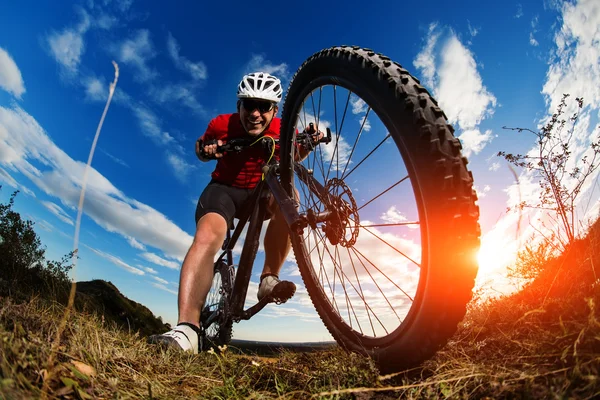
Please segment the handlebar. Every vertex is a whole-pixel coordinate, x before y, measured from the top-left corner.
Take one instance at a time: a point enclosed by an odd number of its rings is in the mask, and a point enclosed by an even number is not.
[[[260,142],[260,145],[266,146],[269,151],[271,150],[268,146],[279,143],[279,139],[268,137],[263,137],[258,140],[254,138],[238,138],[229,140],[228,142],[221,146],[217,146],[217,153],[233,152],[238,153],[251,146],[256,145]],[[313,139],[313,134],[305,132],[299,132],[296,136],[296,143],[303,146],[308,150],[313,150],[318,144],[322,143],[327,144],[331,142],[331,131],[328,126],[326,129],[326,135],[317,141]],[[217,144],[216,139],[202,144],[202,146],[212,144]],[[316,132],[314,128],[314,123],[309,123],[310,129]],[[207,159],[217,159],[214,156],[210,157]]]

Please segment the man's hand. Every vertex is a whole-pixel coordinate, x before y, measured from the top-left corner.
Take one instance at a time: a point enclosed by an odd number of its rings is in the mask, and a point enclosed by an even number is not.
[[[198,158],[202,161],[206,161],[223,157],[223,153],[217,153],[217,146],[223,146],[224,142],[220,140],[214,141],[209,141],[205,143],[199,138],[196,143],[196,154]]]
[[[316,143],[324,137],[324,133],[320,131],[319,130],[318,132],[313,123],[311,123],[304,129],[304,133],[310,134],[315,144]]]

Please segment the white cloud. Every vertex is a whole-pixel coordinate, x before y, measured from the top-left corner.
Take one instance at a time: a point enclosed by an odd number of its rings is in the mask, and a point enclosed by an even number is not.
[[[187,107],[196,114],[202,116],[207,116],[207,113],[205,109],[198,101],[196,97],[195,92],[199,86],[194,82],[189,84],[165,84],[160,86],[151,86],[148,90],[150,95],[154,101],[160,104],[166,104],[170,102],[178,102]]]
[[[530,32],[529,39],[529,43],[533,46],[538,46],[539,44],[537,40],[536,40],[534,36],[538,31],[537,29],[539,21],[539,17],[537,15],[532,19],[531,23],[532,31]]]
[[[491,187],[489,185],[485,185],[482,190],[476,185],[475,184],[474,188],[476,191],[478,198],[481,198],[479,199],[486,197],[487,193],[491,190]]]
[[[118,164],[125,167],[129,168],[129,166],[126,162],[111,154],[101,148],[99,148],[99,150],[113,161]]]
[[[178,291],[169,288],[163,284],[159,283],[151,283],[152,285],[153,286],[157,288],[173,294],[176,295],[178,294]]]
[[[62,221],[70,225],[74,225],[73,219],[58,205],[54,203],[47,201],[41,201],[42,205],[46,208]]]
[[[195,63],[189,60],[185,57],[180,55],[180,46],[172,35],[173,34],[169,33],[167,39],[167,46],[169,54],[177,67],[178,68],[190,74],[194,80],[203,80],[207,78],[207,68],[203,62],[197,62]]]
[[[520,18],[524,15],[521,3],[517,4],[517,11],[515,15],[515,18]]]
[[[189,173],[193,171],[197,168],[196,165],[189,164],[184,158],[180,156],[173,153],[167,153],[167,161],[174,171],[176,176],[180,181],[185,182],[186,178],[188,177]]]
[[[53,32],[45,39],[50,47],[51,54],[55,59],[67,72],[76,73],[78,69],[83,54],[85,50],[84,34],[89,30],[91,23],[89,15],[82,9],[78,9],[81,19],[78,25],[73,28],[66,28],[60,32]]]
[[[146,81],[155,77],[159,74],[147,64],[149,61],[156,56],[155,50],[150,38],[150,31],[143,29],[137,32],[134,36],[113,47],[113,51],[121,62],[131,66],[135,69],[134,78],[139,81]]]
[[[156,254],[148,252],[144,252],[146,253],[141,253],[140,256],[146,260],[153,263],[157,265],[163,266],[172,269],[179,269],[180,267],[180,263],[173,261],[164,259]]]
[[[364,100],[357,96],[353,95],[352,94],[350,101],[351,106],[352,104],[352,113],[355,114],[366,113],[368,106]]]
[[[101,12],[94,20],[94,26],[95,26],[101,29],[108,30],[109,30],[114,27],[118,24],[118,19],[115,17]]]
[[[156,281],[165,285],[167,285],[169,282],[166,280],[157,276],[153,276],[153,277]]]
[[[562,21],[554,36],[555,51],[549,65],[542,91],[546,104],[546,115],[539,123],[538,128],[543,127],[555,112],[565,92],[571,95],[565,117],[569,117],[574,110],[574,97],[583,97],[586,103],[579,115],[579,122],[573,133],[571,155],[573,162],[580,160],[588,149],[590,141],[597,133],[599,126],[591,126],[591,122],[600,112],[600,36],[600,3],[594,0],[582,0],[576,4],[566,2],[556,5],[562,14]],[[517,248],[533,232],[527,221],[535,221],[543,215],[525,209],[522,214],[510,213],[499,221],[482,239],[482,251],[486,253],[499,249],[497,257],[489,257],[490,260],[495,260],[492,267],[478,279],[479,286],[484,276],[508,286],[502,277],[506,275],[506,267],[514,258]],[[534,204],[539,198],[539,185],[531,174],[524,172],[519,177],[519,184],[510,186],[507,191],[508,197],[507,205],[512,206],[524,200]],[[599,203],[596,195],[587,207],[588,197],[584,190],[593,188],[593,182],[598,175],[590,176],[588,187],[582,191],[580,198],[581,204],[575,204],[579,211],[579,218],[583,221],[590,217],[595,217]],[[564,183],[569,187],[573,182],[567,179]],[[535,153],[538,149],[533,147],[530,151]],[[495,289],[499,284],[493,283]]]
[[[31,197],[36,197],[35,193],[31,190],[22,184],[16,181],[7,171],[2,168],[0,168],[0,182],[3,182],[10,186],[23,192],[28,195],[33,196]]]
[[[471,21],[467,20],[468,26],[468,30],[471,37],[474,37],[479,33],[480,29],[479,27],[473,27],[470,22]]]
[[[468,157],[473,153],[477,154],[493,139],[492,130],[487,130],[483,133],[478,129],[469,129],[461,132],[461,133],[458,137],[461,141],[464,148],[463,153],[464,157]]]
[[[491,171],[495,171],[499,170],[501,165],[500,164],[499,162],[494,162],[490,165],[489,170]]]
[[[359,122],[362,127],[363,131],[368,132],[371,130],[371,126],[370,122],[367,118],[366,116],[362,116],[359,121]]]
[[[157,273],[159,272],[152,268],[143,266],[138,264],[137,267],[151,274],[159,274]]]
[[[135,238],[131,237],[127,237],[127,240],[131,247],[132,247],[139,250],[145,250],[145,246],[141,243],[136,240]]]
[[[282,80],[282,82],[290,78],[290,75],[288,66],[286,63],[274,64],[270,61],[266,59],[264,55],[260,54],[255,54],[247,64],[244,73],[257,72],[259,71],[268,73],[273,75]]]
[[[385,212],[386,213],[381,214],[380,218],[384,221],[389,223],[393,223],[393,224],[407,221],[407,219],[401,212],[397,210],[396,206],[392,206],[392,207]]]
[[[98,255],[108,260],[119,267],[133,274],[138,275],[145,275],[145,272],[140,269],[131,266],[122,260],[120,258],[110,254],[91,247],[84,244],[84,246],[91,250]]]
[[[7,51],[0,47],[0,87],[9,93],[20,99],[22,95],[26,91],[23,79],[20,71],[16,63]]]
[[[427,86],[432,87],[436,84],[435,80],[436,76],[436,57],[434,52],[440,36],[441,32],[438,28],[438,23],[431,23],[428,29],[427,40],[424,47],[414,60],[413,65],[421,71],[423,79]]]
[[[143,133],[150,138],[157,144],[162,146],[171,144],[174,140],[172,136],[167,132],[163,131],[160,120],[156,114],[147,107],[141,104],[132,104],[132,110],[137,118]]]
[[[439,85],[435,91],[437,99],[448,116],[451,123],[456,123],[463,129],[471,129],[478,125],[484,118],[491,115],[496,104],[496,99],[482,83],[473,54],[452,34],[444,46],[441,53],[441,64],[438,69]]]
[[[106,102],[108,95],[108,85],[103,81],[95,77],[87,77],[82,79],[82,83],[84,87],[86,95],[87,100],[95,101],[99,101]]]
[[[483,133],[477,128],[481,121],[493,114],[496,103],[496,99],[483,84],[473,53],[463,45],[453,31],[440,28],[435,24],[431,24],[425,46],[415,59],[414,64],[423,74],[425,83],[432,88],[433,94],[448,117],[449,122],[457,126],[463,131],[460,137],[463,142],[464,152],[468,154],[480,152],[492,138],[490,130]]]
[[[9,109],[0,106],[0,164],[23,174],[47,194],[61,200],[62,204],[74,208],[78,203],[85,163],[74,160],[56,146],[35,119],[20,108]],[[91,167],[88,179],[84,212],[99,225],[108,231],[116,233],[124,237],[135,237],[140,243],[160,249],[167,256],[182,260],[192,241],[192,237],[177,226],[162,213],[151,207],[128,197],[96,170]]]

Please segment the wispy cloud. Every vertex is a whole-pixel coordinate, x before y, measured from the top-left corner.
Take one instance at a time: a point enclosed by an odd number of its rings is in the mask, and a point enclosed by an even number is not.
[[[124,161],[107,152],[107,151],[101,148],[99,148],[99,150],[113,161],[118,164],[125,167],[129,168],[129,165]]]
[[[153,276],[153,280],[154,279],[158,282],[165,285],[169,284],[170,283],[166,280],[157,276]]]
[[[62,221],[70,225],[74,225],[73,219],[58,205],[49,201],[41,201],[42,205]]]
[[[0,87],[20,100],[25,91],[26,91],[21,72],[14,60],[6,50],[0,47]]]
[[[126,237],[127,241],[130,245],[132,247],[139,250],[145,250],[146,248],[142,243],[138,242],[135,238],[131,237]]]
[[[191,77],[195,80],[203,80],[208,77],[206,65],[202,61],[197,62],[193,62],[188,59],[180,54],[180,47],[178,43],[171,33],[169,32],[167,39],[167,46],[169,54],[171,58],[175,64],[177,68],[190,74]]]
[[[140,269],[144,270],[144,271],[154,275],[159,274],[157,273],[159,272],[152,268],[143,266],[139,264],[137,264],[137,267]]]
[[[180,263],[173,261],[164,259],[156,254],[148,252],[144,252],[146,253],[141,253],[140,256],[146,260],[153,263],[157,265],[163,266],[172,269],[179,269],[180,267]]]
[[[480,152],[491,140],[493,136],[491,131],[481,132],[478,127],[482,120],[492,115],[496,106],[496,98],[484,85],[478,70],[474,55],[459,39],[452,30],[438,27],[435,23],[430,25],[425,45],[414,61],[414,65],[420,70],[424,77],[425,84],[431,87],[434,95],[449,118],[449,122],[458,126],[462,131],[459,138],[462,142],[466,156]]]
[[[78,203],[85,163],[73,160],[53,142],[35,119],[20,108],[8,109],[0,106],[0,164],[23,174],[48,195],[56,198],[69,207],[75,207]],[[139,242],[159,249],[167,256],[182,260],[193,238],[176,225],[163,214],[150,206],[128,197],[95,169],[91,168],[88,179],[84,212],[100,226],[108,231],[116,233],[126,238],[133,237]]]
[[[481,188],[480,190],[479,186],[475,185],[474,188],[476,191],[478,198],[481,198],[479,199],[486,197],[488,192],[490,192],[491,188],[489,185],[485,185],[482,190]]]
[[[472,26],[469,20],[467,20],[468,26],[468,30],[471,37],[476,37],[480,30],[480,27],[476,27]]]
[[[523,11],[522,4],[518,3],[520,4],[517,4],[517,11],[515,15],[515,18],[520,18],[524,15]]]
[[[539,17],[537,15],[532,19],[531,24],[531,29],[532,29],[529,36],[529,43],[533,46],[538,46],[539,44],[534,35],[538,32]]]
[[[21,183],[17,182],[7,171],[0,167],[0,181],[33,197],[36,197],[35,193],[27,187]],[[0,125],[0,139],[7,132],[2,132],[2,128]],[[3,157],[3,152],[0,147],[0,161]]]
[[[289,68],[287,64],[283,63],[275,64],[270,61],[266,59],[265,55],[261,54],[254,54],[251,58],[247,64],[245,68],[244,73],[256,72],[259,71],[268,73],[273,75],[283,81],[289,80],[290,76]]]
[[[175,172],[175,175],[180,181],[185,182],[189,174],[197,168],[197,166],[191,164],[186,161],[183,157],[173,153],[167,153],[167,160],[170,165]]]
[[[589,123],[600,113],[600,49],[597,44],[600,40],[600,4],[593,0],[583,0],[575,4],[567,2],[549,6],[556,7],[560,12],[562,17],[554,35],[554,49],[542,91],[546,104],[546,116],[539,121],[538,129],[544,126],[554,113],[564,93],[568,93],[573,97],[582,97],[586,103],[579,115],[579,122],[573,133],[571,152],[571,159],[577,162],[590,150],[590,142],[598,133],[600,126]],[[494,280],[493,287],[497,288],[503,283],[502,276],[506,275],[507,263],[513,259],[520,244],[534,232],[531,226],[521,226],[521,231],[517,230],[517,221],[535,220],[544,216],[537,211],[525,209],[521,214],[511,213],[500,219],[482,239],[482,252],[490,252],[496,248],[503,249],[491,271]],[[539,198],[539,185],[533,175],[525,170],[519,177],[519,183],[506,188],[508,206],[513,206],[524,200],[534,204]],[[589,178],[587,186],[583,188],[576,209],[579,219],[584,221],[588,218],[597,216],[598,196],[590,197],[597,173]],[[573,182],[567,179],[563,183],[569,188]],[[571,108],[566,110],[568,116],[575,109]],[[537,151],[537,147],[532,147],[529,151]],[[568,134],[566,129],[563,134]]]
[[[118,257],[113,255],[91,247],[86,245],[83,245],[92,251],[96,254],[108,260],[117,266],[133,274],[138,275],[145,275],[145,272],[143,270],[133,267],[122,260]]]
[[[204,107],[198,102],[195,92],[200,89],[198,82],[192,82],[188,83],[171,83],[151,86],[148,88],[148,92],[152,99],[154,101],[159,104],[168,106],[171,103],[178,103],[188,108],[197,115],[205,117],[208,115]]]
[[[133,75],[135,80],[142,81],[146,81],[152,79],[158,75],[157,71],[148,65],[149,61],[157,55],[150,37],[150,31],[143,29],[136,32],[131,38],[127,39],[120,43],[112,46],[112,51],[120,62],[132,67],[135,71]]]
[[[151,283],[154,287],[165,291],[175,295],[179,294],[177,290],[174,290],[164,285],[165,284],[158,283],[152,282],[154,283]]]
[[[46,41],[49,46],[51,54],[58,63],[63,67],[65,72],[72,74],[77,72],[83,54],[85,50],[84,34],[88,31],[91,25],[91,21],[87,12],[80,8],[76,8],[80,17],[80,21],[76,26],[72,27],[66,28],[59,32],[53,32],[46,37]]]

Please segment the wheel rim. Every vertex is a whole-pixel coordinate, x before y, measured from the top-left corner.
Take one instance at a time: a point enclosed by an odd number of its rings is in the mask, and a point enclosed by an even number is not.
[[[224,311],[224,301],[222,279],[220,270],[216,268],[212,283],[212,284],[206,299],[202,314],[204,318],[213,320],[208,326],[204,326],[206,338],[212,341],[219,337],[221,325],[223,319],[220,314]]]
[[[301,163],[325,189],[329,197],[350,205],[353,210],[340,217],[340,212],[326,220],[307,227],[300,240],[310,258],[309,277],[319,288],[336,326],[348,335],[358,336],[365,347],[377,347],[394,338],[400,331],[408,326],[420,301],[419,287],[423,287],[426,271],[427,235],[419,201],[419,185],[413,178],[411,162],[404,151],[397,131],[378,103],[366,100],[373,98],[340,77],[323,77],[312,81],[304,90],[290,114],[298,116],[295,125],[300,132],[311,123],[324,132],[327,128],[331,128],[332,142],[326,145],[321,144]],[[331,207],[295,173],[293,183],[300,195],[300,214],[319,214]]]

